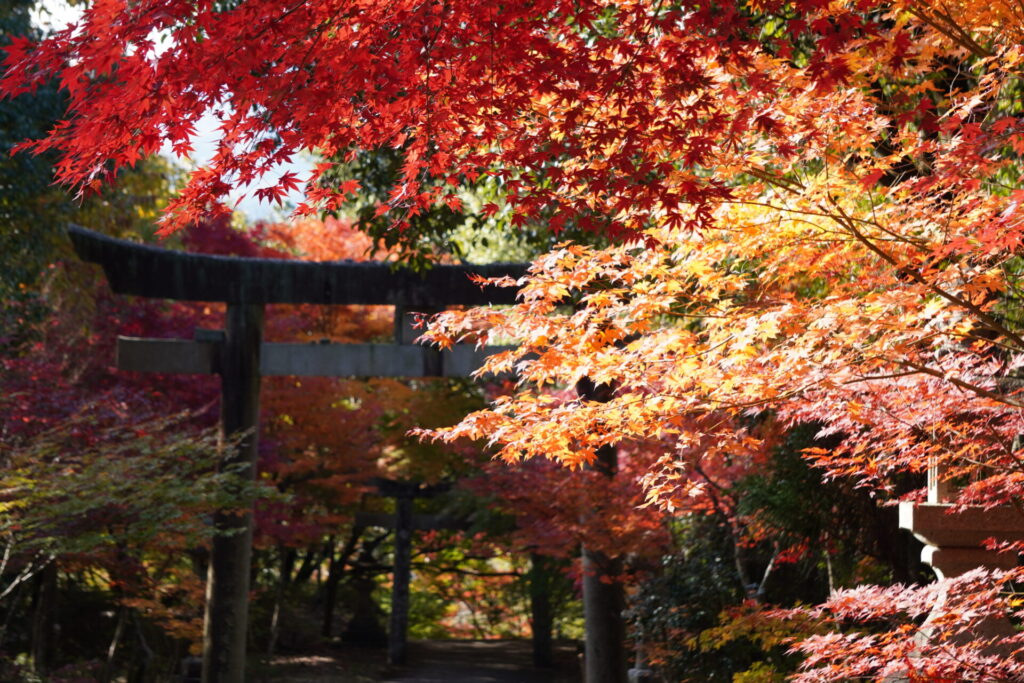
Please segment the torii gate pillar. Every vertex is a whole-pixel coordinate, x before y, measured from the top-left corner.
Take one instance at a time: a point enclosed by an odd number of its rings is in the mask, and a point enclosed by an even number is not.
[[[203,643],[203,667],[202,680],[206,683],[243,683],[247,628],[253,529],[252,510],[218,510],[212,518],[216,533],[213,538],[207,580]],[[257,460],[260,375],[260,352],[262,343],[264,310],[262,305],[228,303],[227,308],[224,340],[221,346],[221,436],[226,442],[238,439],[237,448],[228,450],[221,462],[221,467],[236,467],[240,483],[254,481]]]

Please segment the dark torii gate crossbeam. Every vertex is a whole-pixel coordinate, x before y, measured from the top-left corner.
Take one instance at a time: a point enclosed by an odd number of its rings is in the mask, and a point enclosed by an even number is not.
[[[368,262],[313,262],[190,254],[111,238],[73,225],[68,231],[76,252],[83,260],[101,265],[114,293],[153,298],[227,303],[224,331],[197,331],[195,340],[118,338],[118,367],[125,370],[172,373],[218,373],[221,377],[221,429],[226,438],[241,437],[238,448],[223,457],[222,466],[238,466],[239,476],[251,480],[255,474],[260,377],[264,375],[304,375],[364,377],[465,377],[475,370],[490,351],[466,346],[443,351],[413,345],[409,312],[434,312],[450,305],[513,304],[513,289],[478,286],[468,275],[522,277],[525,264],[496,264],[477,266],[440,265],[421,273],[395,268],[391,264]],[[253,515],[227,511],[213,515],[215,529],[208,575],[204,628],[203,683],[240,683],[244,680]],[[396,344],[276,344],[263,342],[264,304],[310,304],[389,305],[396,306]]]

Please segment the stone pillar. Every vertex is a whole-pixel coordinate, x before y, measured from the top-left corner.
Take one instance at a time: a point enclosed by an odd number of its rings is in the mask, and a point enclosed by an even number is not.
[[[635,657],[634,666],[628,670],[628,683],[654,683],[655,679],[655,672],[647,666],[644,648],[643,637],[638,637],[634,643]]]

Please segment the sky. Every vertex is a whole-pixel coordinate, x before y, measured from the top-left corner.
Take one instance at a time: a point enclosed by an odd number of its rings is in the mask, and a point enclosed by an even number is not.
[[[202,119],[197,127],[197,135],[193,142],[194,151],[190,159],[181,159],[173,155],[168,146],[160,153],[181,167],[188,169],[200,166],[212,157],[215,146],[217,119],[209,114]],[[72,7],[64,0],[42,0],[33,14],[33,19],[36,24],[45,28],[55,30],[61,29],[81,17],[82,7]],[[289,211],[276,205],[262,202],[251,196],[245,196],[236,208],[247,216],[250,221],[265,220],[285,217]],[[290,164],[282,165],[268,176],[264,184],[269,184],[271,179],[289,171],[297,173],[301,179],[308,177],[313,168],[314,163],[310,155],[296,159]],[[286,197],[286,206],[299,203],[303,196],[301,191],[292,191]],[[245,193],[245,188],[238,188],[229,197],[229,206]]]

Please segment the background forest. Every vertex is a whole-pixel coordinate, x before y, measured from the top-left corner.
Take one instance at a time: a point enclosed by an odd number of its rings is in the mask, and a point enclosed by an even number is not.
[[[968,573],[937,584],[916,540],[898,525],[897,502],[924,502],[927,470],[943,485],[952,512],[1021,505],[1020,288],[1023,9],[1004,0],[674,2],[274,2],[96,1],[77,27],[45,36],[31,22],[31,1],[4,3],[0,39],[7,52],[0,105],[0,363],[0,680],[169,681],[199,651],[213,511],[256,505],[249,642],[252,670],[272,670],[275,653],[370,652],[385,642],[394,534],[364,521],[393,507],[374,487],[382,479],[440,485],[444,494],[417,502],[417,512],[457,522],[414,534],[412,636],[416,638],[531,638],[538,667],[554,664],[553,644],[593,637],[595,617],[583,615],[588,591],[605,590],[617,662],[608,681],[624,681],[626,663],[665,681],[1024,681],[1018,569]],[[490,358],[479,381],[268,378],[263,386],[258,479],[239,489],[217,465],[217,384],[213,377],[124,373],[112,367],[116,335],[186,338],[222,326],[222,306],[116,297],[95,270],[73,257],[62,228],[70,221],[127,240],[204,253],[312,260],[382,260],[423,269],[450,262],[532,261],[515,306],[447,311],[424,328],[426,342],[515,344]],[[390,339],[393,312],[386,307],[270,306],[268,340],[362,342]],[[268,204],[301,187],[307,198],[290,217],[251,223],[219,201],[248,182]],[[219,122],[215,153],[206,166],[187,172],[157,151],[188,156],[199,119],[213,114]],[[267,170],[301,153],[317,156],[311,178]],[[982,625],[1007,618],[1015,630],[994,640]],[[913,638],[935,604],[928,639]]]

